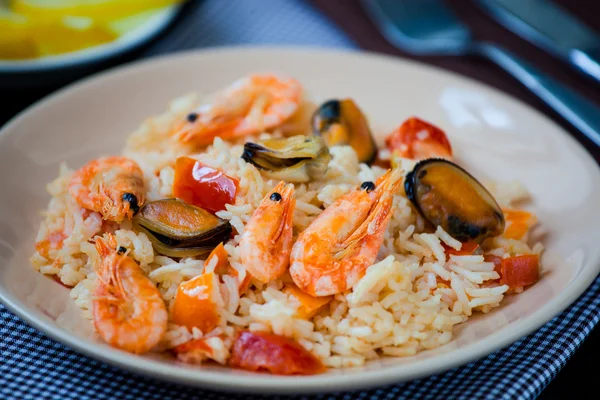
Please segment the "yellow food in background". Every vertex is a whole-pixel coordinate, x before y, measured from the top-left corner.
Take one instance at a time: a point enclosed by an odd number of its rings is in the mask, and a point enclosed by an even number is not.
[[[2,14],[0,18],[0,59],[28,59],[65,53],[99,45],[110,42],[119,36],[105,27],[98,24],[89,18],[63,17],[57,20],[23,18],[14,15]]]
[[[56,24],[42,25],[33,29],[32,33],[38,49],[39,56],[43,56],[54,55],[91,47],[110,42],[116,39],[118,36],[104,27],[96,24],[89,19],[85,27],[76,27],[65,17],[62,24]]]
[[[20,59],[28,59],[37,57],[37,49],[34,41],[29,34],[25,26],[26,20],[25,18],[0,10],[0,59],[7,59],[11,60]]]
[[[3,35],[0,35],[0,59],[14,60],[25,59],[29,59],[38,57],[38,53],[36,45],[32,38],[27,35],[18,35],[9,39]]]
[[[10,60],[29,59],[66,53],[96,46],[111,42],[120,36],[144,24],[165,7],[182,2],[181,0],[10,0],[4,3],[0,0],[0,59]],[[1,5],[8,3],[8,8]]]
[[[33,17],[59,18],[66,15],[73,16],[89,17],[97,21],[111,21],[127,17],[143,11],[164,7],[183,2],[180,0],[9,0],[10,8],[15,12],[22,15]]]

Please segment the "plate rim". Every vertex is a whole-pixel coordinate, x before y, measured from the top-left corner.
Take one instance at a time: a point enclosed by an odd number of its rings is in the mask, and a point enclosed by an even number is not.
[[[321,392],[346,391],[403,382],[443,372],[486,356],[511,344],[531,333],[562,312],[579,298],[592,283],[600,271],[600,254],[588,262],[592,266],[578,274],[571,289],[553,298],[532,315],[524,320],[514,322],[515,326],[507,332],[496,332],[477,342],[463,347],[460,352],[450,351],[408,364],[382,367],[364,371],[349,369],[338,375],[293,376],[289,377],[226,372],[219,372],[197,368],[184,368],[126,353],[103,344],[97,344],[76,336],[29,311],[27,306],[0,287],[0,301],[11,311],[27,323],[51,338],[71,348],[92,358],[142,375],[155,377],[167,382],[173,382],[227,392],[296,394]],[[553,120],[528,104],[496,88],[469,77],[417,61],[379,53],[308,46],[226,46],[213,48],[188,50],[135,61],[100,72],[68,85],[34,103],[9,120],[0,130],[0,146],[7,136],[6,132],[47,104],[68,95],[72,91],[83,90],[111,76],[140,68],[152,68],[158,64],[174,62],[180,58],[190,58],[214,55],[218,53],[288,53],[337,54],[341,56],[373,59],[425,69],[430,73],[437,74],[483,88],[506,100],[517,104],[556,127],[585,156],[587,162],[595,165],[595,174],[600,177],[600,167],[581,143]]]

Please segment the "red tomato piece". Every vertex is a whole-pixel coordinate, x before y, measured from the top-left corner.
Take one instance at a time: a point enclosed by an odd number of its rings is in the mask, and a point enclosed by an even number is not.
[[[533,255],[524,255],[506,258],[502,260],[501,269],[501,273],[502,281],[511,288],[530,286],[539,280],[539,256],[536,254]]]
[[[294,340],[278,335],[269,333],[242,331],[237,336],[234,343],[230,360],[230,364],[235,367],[251,371],[267,371],[274,374],[285,375],[292,375],[297,374],[304,375],[322,373],[325,369],[321,361]]]
[[[467,241],[469,242],[462,243],[462,246],[460,250],[457,250],[442,243],[442,245],[448,255],[456,255],[460,256],[465,255],[472,255],[479,247],[479,246],[476,242],[472,241]]]
[[[501,269],[502,261],[503,259],[501,257],[490,254],[486,254],[485,256],[484,254],[484,261],[487,262],[493,262],[494,264],[494,269],[497,273],[501,275]]]
[[[385,141],[387,147],[391,153],[400,157],[419,160],[433,157],[452,158],[452,150],[451,145],[444,131],[437,127],[416,117],[412,117],[408,119],[394,131],[388,135]]]
[[[236,194],[238,186],[238,181],[224,174],[222,171],[203,164],[195,159],[187,157],[180,157],[176,160],[173,190],[174,196],[186,202],[200,207],[212,213],[216,213],[218,211],[225,210],[225,204],[233,204]]]

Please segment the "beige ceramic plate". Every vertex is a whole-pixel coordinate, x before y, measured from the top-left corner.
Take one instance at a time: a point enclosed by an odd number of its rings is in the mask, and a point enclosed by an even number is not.
[[[273,49],[223,49],[178,55],[135,64],[104,73],[63,90],[29,109],[3,128],[0,140],[0,296],[6,305],[24,319],[50,336],[83,353],[127,369],[172,381],[224,390],[298,393],[313,391],[345,390],[403,381],[439,372],[475,359],[507,345],[542,325],[574,301],[592,281],[600,268],[600,214],[597,209],[600,187],[599,169],[583,148],[551,121],[520,102],[471,80],[419,64],[383,56],[312,49],[293,50]],[[369,115],[375,130],[381,135],[411,115],[417,115],[444,128],[448,134],[460,162],[477,175],[500,180],[519,179],[533,192],[535,210],[549,233],[544,241],[548,250],[543,259],[545,270],[541,281],[521,295],[508,298],[503,306],[486,315],[478,316],[457,328],[455,339],[444,347],[412,357],[374,362],[363,368],[332,371],[324,375],[304,377],[283,377],[253,374],[220,368],[179,365],[172,360],[131,355],[109,347],[91,338],[91,323],[82,319],[67,290],[55,282],[34,272],[28,263],[40,217],[38,211],[45,207],[49,198],[44,185],[58,174],[58,164],[65,159],[74,168],[99,155],[119,153],[127,135],[147,116],[163,111],[171,98],[193,91],[210,92],[249,72],[261,70],[281,71],[299,79],[317,102],[333,97],[353,96]]]

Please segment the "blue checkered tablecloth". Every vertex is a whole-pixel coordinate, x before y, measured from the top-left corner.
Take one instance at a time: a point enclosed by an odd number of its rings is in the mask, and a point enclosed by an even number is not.
[[[445,373],[399,385],[359,392],[296,397],[308,400],[319,399],[370,400],[423,398],[428,399],[530,399],[535,398],[556,375],[597,323],[600,318],[600,277],[591,287],[569,308],[537,331],[506,348],[479,360]],[[43,399],[120,399],[124,400],[161,399],[201,399],[205,400],[230,399],[258,399],[264,397],[226,394],[175,385],[137,376],[81,355],[50,339],[27,325],[0,304],[0,399],[12,400]],[[177,25],[144,52],[148,56],[184,49],[235,44],[300,44],[352,48],[356,46],[314,9],[301,0],[205,0],[187,6]]]

